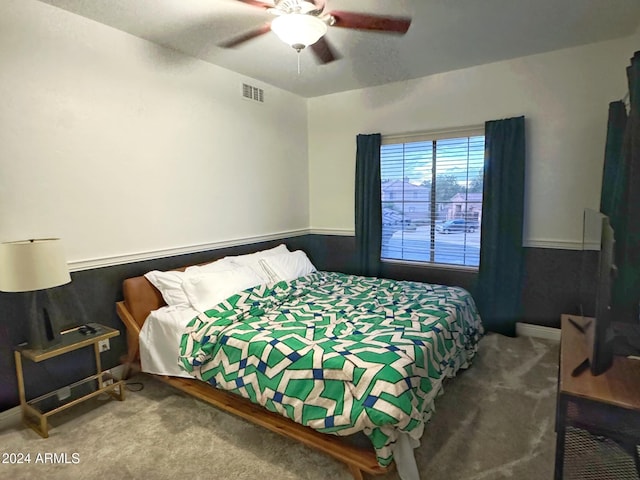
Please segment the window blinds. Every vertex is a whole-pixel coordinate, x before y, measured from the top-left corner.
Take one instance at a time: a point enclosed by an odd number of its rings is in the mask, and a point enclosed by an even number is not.
[[[484,136],[476,130],[466,130],[467,136],[460,136],[461,131],[433,134],[385,137],[381,149],[382,241],[381,258],[475,267],[479,266],[480,230],[482,215],[482,181],[484,166]]]

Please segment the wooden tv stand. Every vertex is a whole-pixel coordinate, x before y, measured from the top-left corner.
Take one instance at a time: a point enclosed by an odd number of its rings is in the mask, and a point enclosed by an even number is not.
[[[562,315],[561,322],[562,329],[556,419],[557,442],[556,447],[555,479],[627,479],[640,480],[640,461],[638,449],[640,442],[640,360],[616,356],[610,369],[598,376],[593,376],[588,368],[577,376],[572,376],[572,372],[587,356],[587,346],[584,334],[569,321],[572,320],[579,325],[591,319],[570,315]]]

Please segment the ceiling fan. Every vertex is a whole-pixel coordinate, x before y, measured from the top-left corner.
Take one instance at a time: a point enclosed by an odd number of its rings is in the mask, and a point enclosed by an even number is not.
[[[325,37],[329,26],[396,34],[405,34],[408,30],[412,19],[405,17],[384,16],[342,11],[325,11],[326,4],[325,0],[275,0],[271,2],[259,0],[235,0],[265,10],[275,16],[272,21],[218,45],[223,48],[230,48],[235,47],[247,41],[272,31],[282,40],[299,52],[306,47],[310,47],[319,62],[325,64],[335,60],[340,57]]]

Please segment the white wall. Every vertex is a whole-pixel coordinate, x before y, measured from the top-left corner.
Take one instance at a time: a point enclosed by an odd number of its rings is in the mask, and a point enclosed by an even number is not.
[[[192,59],[84,18],[33,0],[3,0],[0,5],[0,241],[56,235],[63,238],[71,264],[89,259],[120,258],[129,254],[174,250],[303,230],[309,227],[306,100],[206,63]],[[241,84],[247,82],[265,89],[265,104],[257,104],[241,98]]]
[[[595,44],[460,70],[409,81],[314,98],[309,101],[310,218],[312,230],[347,234],[354,230],[354,191],[356,135],[362,133],[396,134],[485,124],[489,120],[525,115],[527,133],[526,203],[524,241],[529,246],[576,248],[582,239],[582,212],[585,207],[598,208],[606,131],[608,103],[621,98],[627,90],[625,70],[640,38],[636,35],[626,39]]]
[[[626,90],[625,66],[640,42],[640,32],[629,38],[482,66],[404,82],[306,100],[243,76],[156,46],[151,43],[34,0],[3,0],[0,4],[0,241],[49,236],[63,237],[70,263],[81,266],[178,251],[304,231],[311,226],[315,231],[353,232],[355,134],[379,131],[390,134],[478,124],[491,119],[524,114],[528,120],[527,206],[525,240],[528,244],[569,246],[579,241],[582,207],[598,205],[608,101],[620,98]],[[240,98],[242,81],[265,88],[266,104],[259,105]]]

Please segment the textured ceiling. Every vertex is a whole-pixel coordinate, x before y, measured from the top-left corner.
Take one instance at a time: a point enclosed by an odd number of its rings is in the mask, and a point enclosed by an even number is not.
[[[272,16],[265,11],[234,0],[39,0],[123,31],[306,97],[310,97],[419,77],[456,69],[632,35],[640,23],[640,0],[327,0],[327,9],[413,17],[412,25],[405,37],[331,27],[326,37],[343,58],[329,64],[319,66],[309,51],[301,51],[299,74],[297,53],[270,32],[233,49],[221,49],[216,44],[271,20]]]

